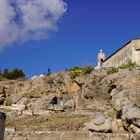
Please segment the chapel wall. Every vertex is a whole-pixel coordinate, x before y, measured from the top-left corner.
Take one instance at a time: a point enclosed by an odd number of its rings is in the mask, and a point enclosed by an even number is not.
[[[133,42],[133,46],[135,46],[131,49],[133,50],[132,53],[132,62],[136,62],[139,66],[140,64],[140,39],[135,40],[131,41]]]
[[[121,64],[132,63],[132,53],[133,49],[132,51],[133,44],[131,42],[122,48],[117,52],[109,58],[104,62],[103,61],[103,66],[106,67],[117,67],[123,65]],[[138,53],[137,55],[139,55]]]

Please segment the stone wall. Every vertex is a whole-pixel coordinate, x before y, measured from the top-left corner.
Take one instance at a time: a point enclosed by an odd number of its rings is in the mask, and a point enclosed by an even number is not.
[[[132,62],[136,62],[139,66],[140,64],[140,39],[136,39],[138,40],[133,40],[132,42],[134,47],[131,49],[133,49],[132,53],[133,51],[132,56]]]
[[[104,140],[102,139],[109,140],[129,140],[129,134],[123,134],[119,133],[121,134],[113,133],[115,134],[111,133],[99,133],[93,132],[95,133],[89,132],[48,132],[42,131],[30,132],[24,131],[26,132],[21,131],[23,132],[7,132],[9,131],[5,132],[5,140]]]
[[[138,64],[139,66],[140,64],[140,39],[137,39],[133,40],[129,42],[124,46],[116,52],[109,57],[103,62],[103,66],[106,67],[117,67],[122,65],[123,64],[132,63],[134,62]]]
[[[103,66],[108,67],[117,67],[123,64],[132,62],[132,44],[130,43],[128,44],[124,47],[122,48],[116,53],[109,58],[104,62],[103,61]]]

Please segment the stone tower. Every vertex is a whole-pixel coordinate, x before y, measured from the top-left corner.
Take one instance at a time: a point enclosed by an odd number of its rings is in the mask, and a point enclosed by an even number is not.
[[[102,63],[105,59],[105,53],[103,53],[102,48],[98,54],[97,60],[98,64],[98,67],[101,67],[101,61]]]

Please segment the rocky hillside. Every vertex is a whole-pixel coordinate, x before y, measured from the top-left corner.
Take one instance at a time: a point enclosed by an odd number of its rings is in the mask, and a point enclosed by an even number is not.
[[[17,131],[34,131],[38,130],[55,131],[73,131],[87,132],[87,131],[103,133],[119,133],[130,134],[130,138],[135,139],[140,139],[140,68],[139,66],[127,69],[121,69],[117,72],[112,74],[108,74],[108,69],[102,69],[94,70],[89,74],[84,75],[82,74],[72,78],[71,72],[63,72],[57,73],[47,76],[37,76],[30,79],[24,81],[10,80],[0,81],[0,110],[6,113],[7,118],[6,123],[6,128],[13,128]]]

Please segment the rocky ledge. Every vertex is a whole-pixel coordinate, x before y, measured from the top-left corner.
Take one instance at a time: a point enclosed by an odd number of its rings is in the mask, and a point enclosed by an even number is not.
[[[0,81],[0,111],[6,113],[6,120],[5,139],[8,140],[28,140],[32,140],[31,135],[35,140],[35,136],[37,140],[42,138],[37,136],[39,132],[41,135],[48,135],[49,132],[54,133],[59,135],[59,140],[64,134],[62,133],[72,133],[74,130],[75,136],[80,134],[78,133],[82,133],[88,136],[83,139],[79,137],[80,140],[85,140],[87,139],[94,140],[96,135],[100,136],[100,140],[104,133],[107,139],[114,139],[109,136],[115,137],[121,140],[120,136],[121,137],[126,137],[123,139],[134,140],[140,139],[140,67],[135,68],[120,70],[116,73],[108,75],[106,69],[94,70],[89,74],[85,75],[81,75],[74,78],[72,78],[70,72],[62,72],[53,74],[49,76],[37,76],[30,79],[24,81],[10,80]]]

